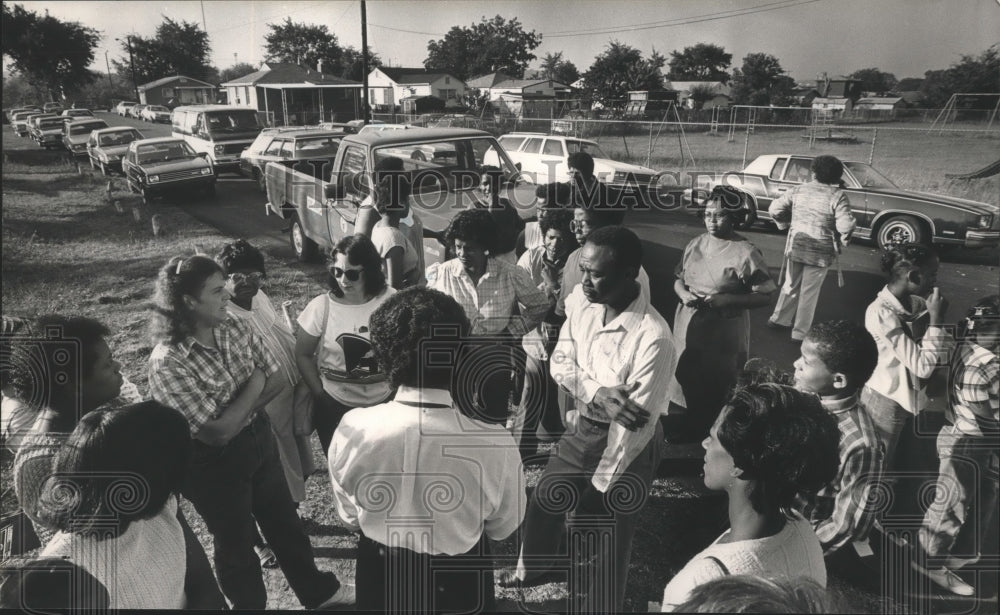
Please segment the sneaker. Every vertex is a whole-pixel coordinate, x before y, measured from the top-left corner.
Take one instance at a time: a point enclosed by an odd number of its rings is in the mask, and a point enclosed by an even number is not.
[[[272,569],[277,568],[278,564],[276,557],[272,550],[266,545],[254,547],[255,551],[259,558],[261,567],[267,569]]]
[[[959,556],[949,556],[945,563],[945,567],[951,570],[957,570],[963,568],[964,566],[976,564],[980,560],[981,554],[976,554],[978,555],[965,557]]]
[[[356,603],[356,586],[352,583],[343,583],[335,594],[324,602],[317,606],[315,610],[352,610]]]
[[[950,593],[961,596],[973,596],[975,593],[975,588],[963,580],[954,572],[945,567],[941,567],[933,570],[925,568],[913,561],[911,564],[914,570],[924,575],[940,588]]]

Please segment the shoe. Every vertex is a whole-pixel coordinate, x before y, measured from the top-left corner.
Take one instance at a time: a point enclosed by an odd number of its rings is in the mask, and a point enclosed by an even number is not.
[[[766,324],[767,328],[778,330],[788,330],[792,328],[790,325],[783,325],[769,319]]]
[[[945,568],[952,570],[957,570],[963,568],[964,566],[976,564],[980,560],[981,554],[976,554],[978,555],[968,557],[954,556],[949,556],[945,563]]]
[[[335,594],[315,608],[315,610],[354,610],[346,607],[353,607],[356,603],[356,586],[352,583],[343,583]]]
[[[266,545],[254,547],[255,551],[259,558],[262,568],[273,569],[278,567],[278,563],[275,555],[271,549]]]
[[[925,568],[913,561],[911,564],[914,570],[924,575],[940,588],[953,594],[961,596],[971,596],[975,595],[975,588],[961,579],[956,573],[946,567],[942,567],[932,570]]]

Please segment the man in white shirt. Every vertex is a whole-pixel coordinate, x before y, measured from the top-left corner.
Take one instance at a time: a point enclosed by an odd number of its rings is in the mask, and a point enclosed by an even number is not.
[[[399,387],[393,401],[347,412],[335,432],[329,453],[329,468],[337,512],[347,527],[362,532],[358,547],[356,585],[358,610],[384,612],[495,612],[492,566],[482,563],[491,553],[486,539],[503,540],[515,531],[523,519],[526,505],[523,471],[517,446],[505,428],[471,418],[467,409],[459,408],[450,394],[454,361],[431,361],[445,352],[457,357],[456,339],[468,334],[469,323],[461,306],[452,298],[436,290],[413,288],[395,294],[374,311],[370,323],[373,353],[393,385]]]
[[[532,496],[523,531],[524,535],[517,571],[503,571],[500,585],[527,585],[545,578],[566,557],[559,553],[559,543],[566,533],[566,513],[572,511],[575,531],[591,531],[596,527],[611,528],[610,542],[566,539],[567,545],[596,544],[593,552],[569,554],[573,562],[585,561],[583,575],[571,574],[570,587],[575,602],[572,608],[584,612],[616,612],[622,609],[632,537],[659,460],[659,447],[663,437],[658,417],[666,410],[669,386],[678,360],[668,324],[651,305],[637,282],[642,256],[641,240],[630,230],[616,226],[598,229],[590,233],[579,265],[584,278],[566,302],[567,318],[552,356],[551,371],[554,380],[576,400],[576,410],[567,415],[568,429],[556,446]],[[574,587],[576,578],[599,580]]]

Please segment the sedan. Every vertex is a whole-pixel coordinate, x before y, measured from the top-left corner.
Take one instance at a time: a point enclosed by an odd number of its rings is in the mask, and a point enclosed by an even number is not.
[[[147,199],[170,192],[188,189],[201,189],[209,196],[214,196],[216,178],[211,162],[206,159],[207,154],[195,152],[184,140],[172,137],[162,137],[135,141],[130,144],[122,160],[122,169],[131,190],[141,194]]]
[[[124,117],[128,116],[128,110],[132,107],[138,103],[127,101],[120,101],[116,106],[114,110],[119,116]]]
[[[170,123],[171,117],[171,111],[163,105],[148,105],[140,110],[141,119],[148,122],[159,122]]]
[[[130,107],[127,111],[127,116],[136,119],[141,119],[141,114],[146,105],[142,104],[138,104]]]
[[[87,155],[87,145],[90,134],[93,131],[108,127],[107,123],[103,120],[95,118],[81,119],[73,121],[66,121],[63,130],[62,142],[65,148],[74,156],[83,156]]]
[[[240,173],[256,180],[261,191],[266,193],[265,175],[264,170],[269,162],[276,162],[289,164],[303,160],[324,160],[332,162],[336,155],[342,138],[348,133],[342,128],[327,130],[308,127],[281,127],[264,129],[251,145],[240,154]]]
[[[61,117],[53,115],[54,116],[39,116],[35,118],[29,126],[29,131],[33,140],[39,145],[47,149],[54,147],[58,148],[61,144],[64,124]]]
[[[130,143],[145,138],[143,134],[134,128],[118,126],[91,131],[87,144],[87,152],[91,167],[100,169],[103,175],[107,176],[112,169],[121,173],[122,163],[122,158],[128,149]]]
[[[879,248],[898,242],[912,242],[971,248],[1000,246],[1000,209],[998,205],[954,197],[906,190],[899,187],[868,163],[844,160],[843,186],[857,223],[856,237],[874,240]],[[716,185],[724,183],[739,189],[750,212],[747,227],[757,220],[770,220],[768,209],[772,201],[791,189],[809,180],[813,157],[790,154],[761,155],[741,171],[728,172],[720,176],[699,176],[694,190],[685,192],[690,200],[698,201]]]
[[[86,118],[90,118],[94,117],[93,113],[87,109],[77,109],[69,109],[65,110],[60,114],[64,118],[75,118],[79,119]]]

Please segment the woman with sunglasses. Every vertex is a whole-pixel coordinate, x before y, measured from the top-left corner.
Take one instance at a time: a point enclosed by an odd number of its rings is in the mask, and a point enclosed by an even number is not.
[[[738,207],[741,196],[730,188],[720,187],[713,191],[704,213],[705,233],[692,240],[686,247],[676,270],[675,292],[680,300],[674,320],[674,340],[680,356],[676,375],[681,391],[674,391],[672,402],[688,408],[687,419],[673,435],[679,439],[703,439],[736,381],[737,370],[747,361],[749,342],[749,310],[766,306],[770,296],[777,288],[760,251],[744,237],[734,232],[734,228],[746,211]],[[710,372],[713,378],[704,378]]]
[[[385,375],[377,368],[370,341],[369,317],[395,290],[387,284],[380,255],[370,239],[360,234],[342,238],[331,251],[328,263],[328,283],[330,290],[314,298],[298,316],[299,330],[296,335],[295,358],[304,381],[316,399],[313,419],[325,456],[329,449],[333,434],[343,415],[350,409],[376,405],[387,400],[393,391]]]

